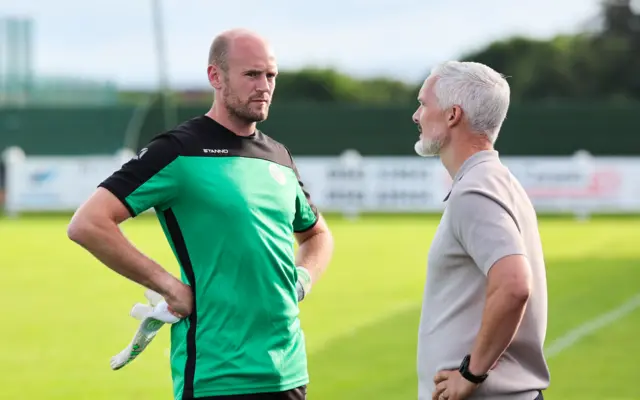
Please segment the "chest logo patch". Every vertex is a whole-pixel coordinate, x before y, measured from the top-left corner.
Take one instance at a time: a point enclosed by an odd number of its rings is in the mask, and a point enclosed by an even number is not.
[[[280,185],[284,185],[286,182],[286,178],[284,172],[275,164],[270,164],[269,167],[269,171],[274,180],[280,184]]]

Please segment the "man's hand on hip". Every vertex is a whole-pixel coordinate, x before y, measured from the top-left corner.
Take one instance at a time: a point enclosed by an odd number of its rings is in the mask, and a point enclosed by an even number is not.
[[[179,318],[185,318],[191,314],[193,310],[193,293],[192,288],[176,279],[175,278],[165,292],[164,297],[167,303],[169,312]]]
[[[432,400],[462,400],[468,398],[476,389],[478,385],[471,382],[466,379],[456,370],[444,370],[437,373],[434,378],[436,389],[432,395]]]

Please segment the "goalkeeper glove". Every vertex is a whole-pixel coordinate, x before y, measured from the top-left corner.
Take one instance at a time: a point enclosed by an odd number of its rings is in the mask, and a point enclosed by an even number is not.
[[[111,358],[110,364],[112,369],[116,370],[120,369],[131,362],[142,353],[153,340],[161,328],[166,324],[177,323],[180,320],[168,311],[168,307],[162,296],[152,290],[147,290],[144,294],[150,304],[136,303],[131,310],[130,315],[141,322],[131,342],[119,353]]]
[[[296,285],[296,289],[298,300],[298,302],[302,301],[311,291],[312,281],[311,277],[307,269],[303,267],[300,266],[296,267],[298,277]]]

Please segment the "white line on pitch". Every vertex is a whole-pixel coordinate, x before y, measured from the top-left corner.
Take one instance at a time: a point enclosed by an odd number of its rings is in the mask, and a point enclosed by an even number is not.
[[[640,294],[638,294],[618,307],[595,318],[571,330],[552,342],[545,350],[545,357],[551,358],[556,356],[591,334],[620,320],[638,308],[640,308]]]

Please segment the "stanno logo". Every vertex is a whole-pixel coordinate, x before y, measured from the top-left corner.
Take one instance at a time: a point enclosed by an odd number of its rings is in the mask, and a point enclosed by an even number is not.
[[[209,154],[227,154],[229,153],[228,149],[203,149],[204,153]]]

